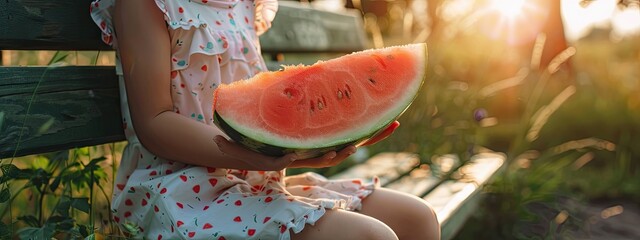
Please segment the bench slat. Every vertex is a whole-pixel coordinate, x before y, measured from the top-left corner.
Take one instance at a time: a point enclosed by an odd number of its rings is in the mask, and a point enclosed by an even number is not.
[[[408,175],[386,186],[387,187],[398,191],[407,193],[412,195],[419,196],[423,194],[427,191],[436,187],[442,180],[438,177],[433,175],[430,170],[423,168],[419,168],[414,170]]]
[[[356,178],[369,179],[376,176],[380,179],[380,182],[383,186],[396,179],[416,167],[420,162],[417,154],[402,152],[396,153],[382,153],[372,157],[365,162],[354,166],[331,177],[333,179],[347,179]]]
[[[272,24],[272,28],[261,36],[260,40],[263,48],[263,52],[270,53],[296,53],[300,52],[313,53],[326,53],[330,52],[339,53],[349,53],[365,49],[369,46],[364,33],[364,28],[360,14],[356,11],[345,11],[338,13],[316,10],[298,2],[288,1],[280,1],[278,12]]]
[[[89,13],[90,0],[66,0],[62,1],[36,0],[23,1],[19,0],[0,1],[0,49],[13,50],[107,50],[111,49],[100,40],[100,32],[91,19]],[[261,36],[262,52],[267,53],[320,53],[335,52],[348,53],[364,49],[368,46],[361,18],[357,11],[347,11],[339,13],[335,13],[313,9],[297,2],[290,2],[282,1],[271,29]]]
[[[388,188],[418,196],[425,196],[424,199],[430,203],[436,213],[441,224],[442,236],[444,240],[453,238],[457,232],[476,208],[481,198],[482,186],[486,185],[491,178],[497,174],[504,164],[505,155],[497,153],[483,153],[475,155],[467,162],[453,173],[456,179],[442,181],[440,176],[445,175],[450,171],[457,160],[452,154],[443,156],[434,162],[434,166],[440,169],[438,174],[434,174],[430,168],[425,166],[414,168],[419,162],[417,154],[400,152],[398,153],[382,153],[374,156],[364,163],[352,167],[332,177],[332,179],[369,178],[378,175],[382,184]],[[395,180],[398,176],[400,179]]]
[[[427,194],[440,184],[443,180],[442,178],[452,171],[460,162],[456,155],[448,154],[436,158],[431,165],[422,164],[419,168],[414,169],[408,174],[386,186],[387,187],[399,191],[415,195],[421,197]]]
[[[5,158],[13,156],[20,135],[22,135],[20,144],[16,156],[21,156],[70,148],[95,145],[124,140],[120,110],[119,92],[114,67],[85,66],[81,67],[0,67],[0,110],[3,114],[0,126],[0,158]],[[27,116],[30,100],[38,84],[35,100],[31,105]]]
[[[89,14],[89,0],[70,0],[58,1],[36,0],[25,1],[15,0],[0,1],[0,49],[21,50],[105,50],[110,48],[101,42],[99,29],[94,25]]]
[[[423,198],[431,204],[435,211],[441,224],[442,240],[452,239],[458,231],[477,207],[482,196],[481,194],[483,186],[485,186],[492,177],[496,175],[503,166],[505,161],[505,155],[496,153],[482,153],[474,156],[463,166],[458,171],[460,179],[448,180],[440,184],[432,191]]]

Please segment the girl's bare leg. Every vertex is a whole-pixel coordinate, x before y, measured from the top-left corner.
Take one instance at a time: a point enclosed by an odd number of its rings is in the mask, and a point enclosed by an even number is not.
[[[417,239],[432,240],[440,239],[440,227],[436,217],[435,213],[426,201],[415,196],[387,189],[381,188],[375,191],[363,201],[363,205],[360,213],[373,217],[383,222],[390,227],[401,240],[412,239]]]
[[[386,225],[382,222],[374,218],[362,214],[341,210],[328,210],[323,217],[318,220],[314,225],[306,225],[301,233],[291,235],[293,240],[325,240],[329,239],[334,240],[394,240],[398,239],[390,227]]]

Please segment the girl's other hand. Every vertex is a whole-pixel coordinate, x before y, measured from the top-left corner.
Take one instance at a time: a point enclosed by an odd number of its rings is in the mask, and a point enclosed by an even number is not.
[[[296,155],[292,153],[279,157],[271,157],[258,153],[226,139],[225,137],[219,135],[214,138],[214,140],[220,151],[224,154],[245,164],[242,165],[248,165],[242,169],[249,170],[274,171],[281,170],[289,166],[294,161],[298,158]]]
[[[326,153],[322,156],[315,158],[295,160],[289,167],[292,168],[317,168],[332,167],[337,165],[351,155],[356,152],[356,146],[348,146],[338,152],[333,151]]]
[[[366,146],[374,144],[382,140],[383,140],[392,134],[400,125],[399,121],[394,121],[385,129],[381,132],[371,138],[361,145],[362,146]]]
[[[340,163],[344,160],[351,155],[356,152],[356,146],[349,146],[336,153],[337,152],[330,152],[320,157],[311,159],[298,160],[293,162],[289,167],[304,167],[317,168],[330,167],[335,166]],[[394,121],[385,129],[362,144],[360,146],[365,146],[374,144],[388,137],[398,128],[400,124],[398,121]]]
[[[305,159],[299,159],[295,153],[291,153],[280,157],[274,157],[268,156],[255,152],[240,145],[221,136],[216,136],[214,140],[222,153],[244,163],[243,165],[250,165],[244,168],[248,170],[255,170],[274,171],[281,170],[288,167],[297,168],[305,167],[314,168],[320,168],[334,166],[341,162],[356,151],[355,146],[350,146],[338,152],[333,151],[326,153],[320,157]]]

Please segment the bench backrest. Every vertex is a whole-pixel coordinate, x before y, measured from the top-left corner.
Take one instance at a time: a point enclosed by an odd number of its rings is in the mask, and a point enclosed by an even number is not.
[[[121,124],[118,86],[114,66],[17,67],[17,66],[0,67],[0,159],[5,158],[101,144],[125,140]],[[88,11],[90,0],[73,0],[57,1],[35,0],[26,1],[9,0],[0,2],[0,50],[94,50],[110,51],[109,47],[101,42],[99,30],[90,19]],[[261,37],[263,53],[273,55],[283,53],[347,53],[364,49],[368,47],[359,13],[332,13],[313,9],[294,2],[281,2],[280,9],[271,30]]]

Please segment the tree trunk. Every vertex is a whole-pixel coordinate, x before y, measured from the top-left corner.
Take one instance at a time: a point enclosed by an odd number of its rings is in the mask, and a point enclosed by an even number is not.
[[[544,46],[540,60],[540,68],[546,68],[553,59],[556,56],[568,47],[564,31],[564,26],[561,14],[561,0],[541,0],[539,2],[543,9],[547,9],[549,14],[543,26],[542,31],[546,36],[546,40]],[[563,68],[569,69],[571,65],[569,61],[568,61],[563,64]]]

